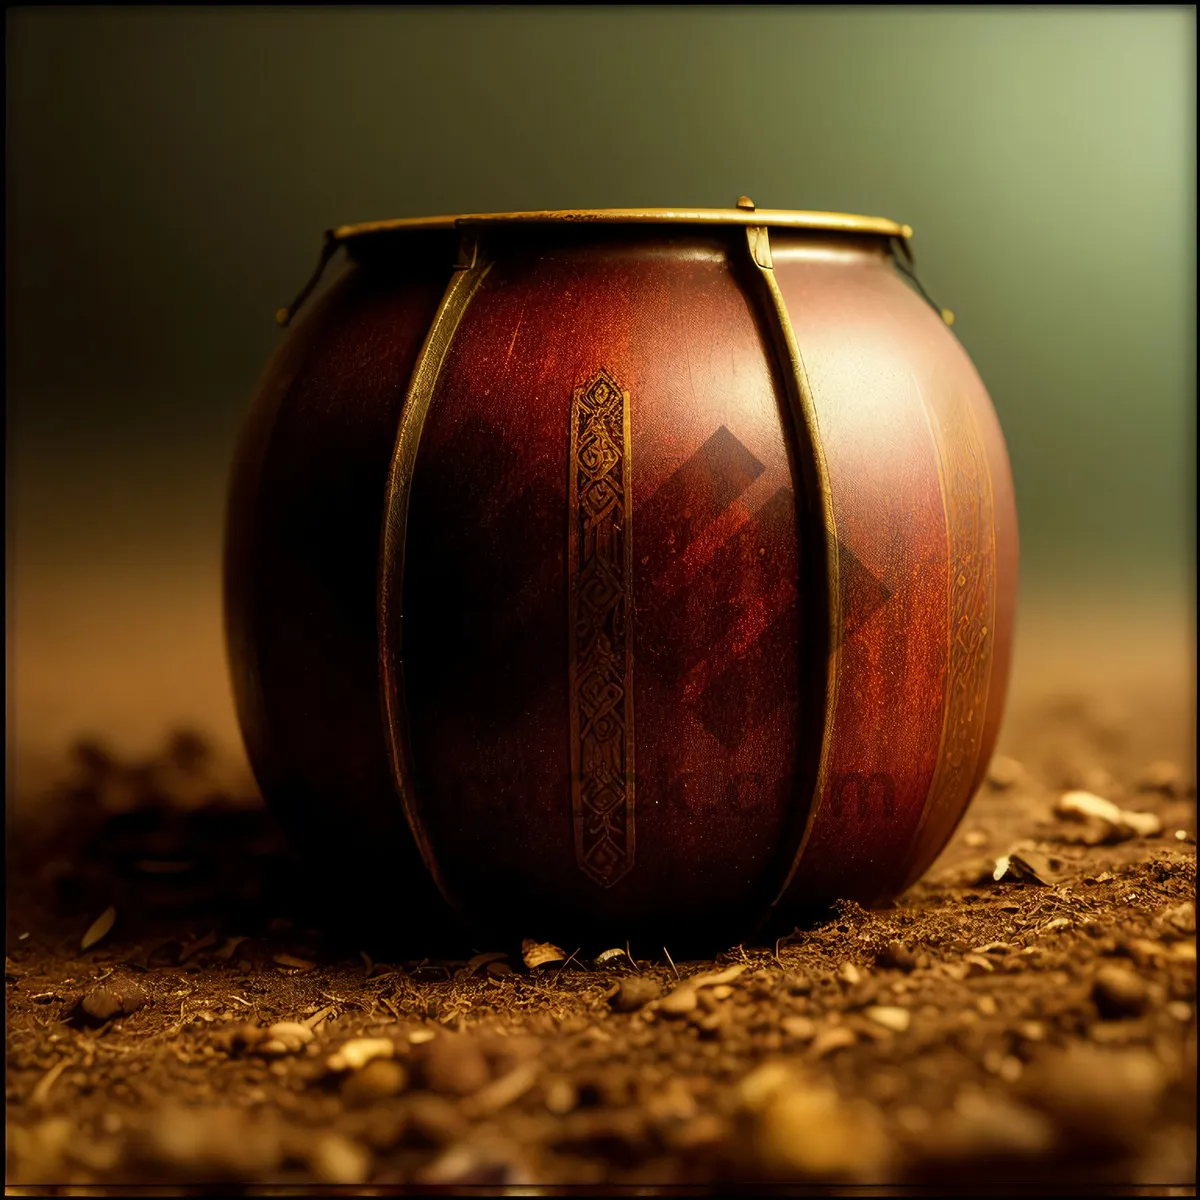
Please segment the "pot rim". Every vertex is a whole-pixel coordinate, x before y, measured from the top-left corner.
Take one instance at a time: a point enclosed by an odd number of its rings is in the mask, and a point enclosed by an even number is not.
[[[870,235],[908,240],[913,236],[912,227],[886,218],[836,212],[756,208],[743,197],[736,208],[675,208],[577,209],[465,214],[391,219],[341,225],[331,230],[328,236],[335,244],[374,234],[409,231],[446,230],[474,226],[505,225],[578,225],[599,224],[729,226],[765,226],[773,228],[814,230]]]

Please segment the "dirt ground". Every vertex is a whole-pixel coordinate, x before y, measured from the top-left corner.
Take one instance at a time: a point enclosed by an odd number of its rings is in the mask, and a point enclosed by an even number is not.
[[[248,786],[238,785],[202,736],[180,733],[150,760],[122,761],[96,743],[80,743],[43,802],[9,816],[6,974],[8,1194],[91,1194],[127,1186],[273,1193],[320,1189],[537,1192],[577,1184],[593,1190],[741,1187],[819,1192],[831,1186],[975,1194],[1025,1188],[1194,1195],[1196,1090],[1195,797],[1191,716],[1147,697],[1047,694],[1012,711],[988,782],[933,871],[891,907],[871,912],[848,905],[769,945],[736,946],[706,962],[631,959],[620,946],[594,960],[572,946],[527,955],[519,945],[447,947],[445,960],[380,961],[346,929],[327,929],[305,873]],[[1062,801],[1074,789],[1101,796],[1117,809],[1086,801]]]

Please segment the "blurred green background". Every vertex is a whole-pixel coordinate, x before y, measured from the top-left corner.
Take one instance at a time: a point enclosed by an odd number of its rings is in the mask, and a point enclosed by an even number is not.
[[[1195,547],[1195,8],[875,8],[844,7],[301,9],[7,9],[7,352],[10,563],[69,562],[98,572],[183,570],[199,555],[215,563],[227,465],[240,419],[278,334],[272,316],[308,276],[327,225],[392,216],[547,207],[727,205],[746,192],[763,207],[819,208],[889,216],[914,225],[918,268],[929,291],[958,315],[956,330],[990,389],[1008,439],[1017,487],[1026,586],[1090,577],[1101,587],[1143,584],[1188,593]]]

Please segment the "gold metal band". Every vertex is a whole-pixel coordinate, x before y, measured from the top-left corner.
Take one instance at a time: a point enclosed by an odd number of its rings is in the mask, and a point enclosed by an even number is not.
[[[768,227],[751,225],[746,230],[748,250],[770,310],[774,340],[784,368],[785,384],[800,455],[807,455],[814,469],[824,540],[829,647],[825,692],[825,712],[819,763],[812,802],[791,866],[770,907],[777,906],[790,888],[810,836],[824,796],[833,731],[840,671],[842,619],[838,541],[829,474],[811,389],[786,304],[775,276]]]
[[[385,510],[381,542],[378,599],[381,694],[388,751],[393,780],[421,856],[441,892],[452,903],[420,818],[414,786],[403,671],[402,604],[406,532],[413,477],[422,431],[446,353],[468,305],[492,265],[479,253],[477,233],[468,230],[463,236],[455,270],[416,361],[403,406],[385,494]]]
[[[907,240],[913,236],[912,228],[886,218],[821,211],[756,209],[739,204],[736,208],[549,210],[518,212],[467,214],[385,220],[338,226],[327,235],[340,242],[371,234],[412,230],[444,230],[477,225],[577,224],[668,224],[742,226],[760,226],[864,234]]]

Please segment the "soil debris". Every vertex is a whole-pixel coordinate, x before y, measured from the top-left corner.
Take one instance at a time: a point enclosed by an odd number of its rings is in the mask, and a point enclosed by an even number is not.
[[[674,962],[659,947],[456,946],[425,958],[325,920],[307,872],[255,798],[217,789],[212,749],[178,743],[153,762],[127,763],[98,743],[77,747],[56,820],[10,830],[7,1080],[10,1188],[139,1189],[614,1189],[923,1188],[960,1193],[1038,1185],[1060,1191],[1141,1181],[1191,1188],[1195,1171],[1196,990],[1194,790],[1182,773],[1142,765],[1191,761],[1188,747],[1157,740],[1158,727],[1131,722],[1122,740],[1095,731],[1088,704],[1028,714],[1029,731],[1010,745],[1016,768],[997,759],[966,824],[928,874],[893,904],[870,911],[844,904],[760,945],[730,946],[713,961]],[[1139,833],[1128,824],[1128,802],[1185,838]],[[1106,804],[1061,802],[1065,775]],[[108,925],[84,950],[78,933],[101,912]]]

